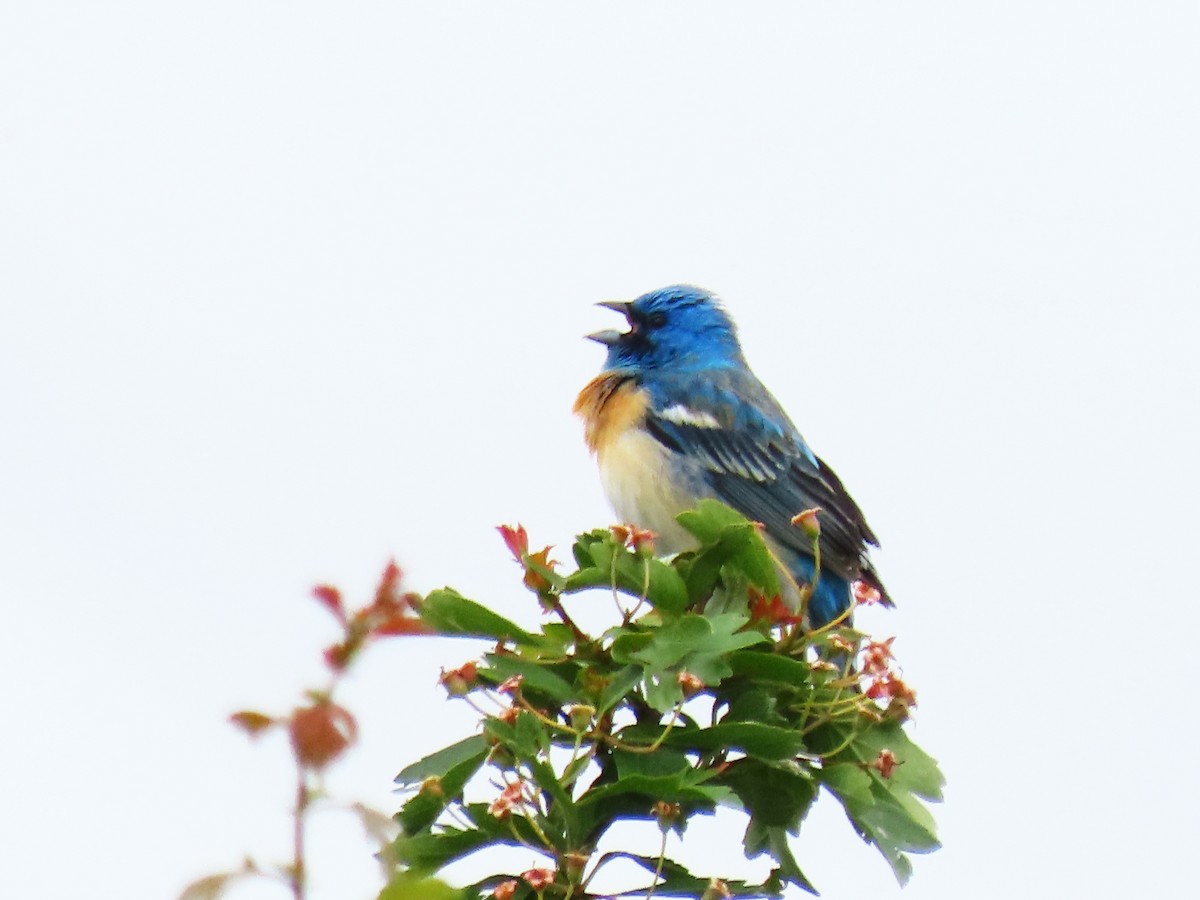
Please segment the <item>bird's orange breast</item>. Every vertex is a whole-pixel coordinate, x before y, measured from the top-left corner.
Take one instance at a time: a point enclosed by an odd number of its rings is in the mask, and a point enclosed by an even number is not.
[[[680,479],[674,454],[642,427],[649,407],[649,395],[630,378],[607,372],[594,379],[580,392],[574,410],[584,419],[586,442],[597,457],[601,480],[605,493],[621,521],[651,530],[657,535],[659,552],[674,553],[694,546],[694,538],[674,520],[680,512],[694,505],[696,497]]]
[[[600,456],[630,429],[638,427],[644,419],[648,406],[648,397],[629,376],[612,373],[602,373],[586,385],[576,399],[574,410],[584,421],[586,441],[590,450]]]

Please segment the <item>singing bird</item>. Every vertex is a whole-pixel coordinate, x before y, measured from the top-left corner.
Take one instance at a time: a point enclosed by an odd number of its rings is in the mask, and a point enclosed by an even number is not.
[[[587,336],[608,348],[602,372],[580,392],[574,410],[584,421],[586,442],[596,457],[605,493],[620,519],[656,533],[660,551],[674,554],[695,546],[695,540],[674,518],[704,498],[716,498],[763,526],[765,538],[781,569],[786,601],[794,608],[799,602],[799,585],[811,584],[815,570],[811,538],[791,521],[801,511],[819,507],[820,572],[807,608],[808,627],[819,628],[852,608],[852,582],[859,581],[878,591],[884,604],[891,602],[866,552],[879,544],[859,508],[831,468],[815,455],[785,412],[749,368],[741,350],[735,325],[713,293],[691,285],[676,285],[649,292],[632,301],[599,303],[626,316],[629,331],[605,330]]]

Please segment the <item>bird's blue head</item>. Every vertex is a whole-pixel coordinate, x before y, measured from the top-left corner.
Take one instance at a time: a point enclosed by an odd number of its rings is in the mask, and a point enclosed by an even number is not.
[[[745,364],[734,325],[714,295],[703,289],[688,285],[675,285],[647,293],[630,302],[606,302],[598,304],[625,314],[630,328],[624,333],[613,330],[602,331],[587,336],[609,348],[604,370],[632,370],[669,369],[675,371],[691,371],[733,367]]]

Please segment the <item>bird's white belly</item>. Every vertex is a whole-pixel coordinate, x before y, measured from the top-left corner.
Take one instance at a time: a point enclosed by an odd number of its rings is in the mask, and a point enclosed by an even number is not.
[[[681,485],[682,480],[673,470],[672,452],[640,428],[629,428],[599,448],[598,461],[602,484],[609,501],[623,523],[630,523],[654,532],[658,537],[658,552],[664,554],[676,553],[696,546],[693,536],[679,525],[674,516],[695,505],[698,497]]]

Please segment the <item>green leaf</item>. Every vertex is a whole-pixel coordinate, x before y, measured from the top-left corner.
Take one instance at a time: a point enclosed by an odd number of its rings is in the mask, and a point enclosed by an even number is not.
[[[488,717],[483,721],[484,736],[504,746],[520,759],[534,758],[540,749],[536,734],[530,732],[528,727],[518,730],[516,723],[511,724],[495,717]],[[528,720],[534,718],[526,711],[521,711],[517,717],[517,723],[522,719]]]
[[[817,795],[818,786],[810,774],[793,762],[768,764],[756,759],[747,758],[733,762],[718,780],[732,788],[752,818],[763,825],[782,828],[796,834]]]
[[[824,765],[820,773],[820,780],[844,801],[851,801],[861,804],[868,804],[872,801],[871,788],[872,778],[865,769],[852,763]]]
[[[651,753],[639,753],[616,749],[611,752],[616,765],[619,779],[637,775],[662,776],[679,775],[694,768],[687,755],[674,749],[660,748]]]
[[[527,711],[523,710],[518,713],[515,725],[516,741],[514,745],[514,749],[520,748],[522,754],[531,757],[536,757],[539,753],[544,754],[549,752],[550,746],[549,736],[544,725],[535,715]]]
[[[591,756],[583,755],[572,760],[564,767],[562,776],[559,780],[565,789],[569,791],[573,789],[580,776],[588,769],[592,762]]]
[[[451,887],[438,879],[413,877],[410,873],[399,873],[379,893],[377,900],[466,900],[466,892]]]
[[[783,826],[767,824],[757,819],[752,819],[748,826],[744,839],[746,857],[751,859],[764,853],[770,855],[778,864],[767,883],[774,883],[775,893],[779,893],[783,883],[791,883],[815,895],[819,894],[813,885],[801,870],[790,848],[787,829]]]
[[[440,777],[437,789],[423,789],[405,804],[397,817],[405,834],[415,834],[431,826],[451,802],[460,796],[466,783],[482,766],[487,756],[487,748],[451,767]]]
[[[650,605],[656,609],[669,614],[678,614],[686,608],[689,602],[687,589],[682,578],[674,568],[658,559],[650,559],[648,563],[649,567],[649,589],[646,597]]]
[[[543,625],[541,630],[546,640],[546,646],[560,653],[564,652],[575,643],[575,635],[569,626],[560,622],[548,622]]]
[[[538,816],[542,830],[554,848],[564,852],[573,847],[581,836],[578,811],[575,803],[550,765],[538,759],[525,760],[535,784],[553,799],[553,803],[547,803],[548,813],[546,817]]]
[[[885,722],[867,729],[855,738],[850,748],[861,761],[869,764],[877,758],[882,750],[889,749],[896,755],[897,763],[889,783],[930,800],[939,801],[943,798],[944,778],[934,759],[913,743],[901,725],[895,722]]]
[[[625,698],[642,679],[642,670],[640,666],[628,665],[613,674],[596,702],[597,714],[601,715],[615,706]]]
[[[730,723],[738,721],[747,721],[780,726],[786,726],[790,724],[789,720],[778,712],[778,698],[764,689],[755,687],[748,689],[731,697],[728,710],[722,718],[722,722]]]
[[[604,861],[615,859],[628,859],[652,874],[660,874],[656,887],[649,885],[614,895],[618,897],[651,896],[700,898],[708,889],[712,878],[695,875],[682,865],[668,858],[660,861],[658,857],[622,852],[611,852],[604,855]],[[726,880],[725,885],[732,897],[748,897],[779,896],[780,891],[771,891],[767,885],[753,885],[741,880]]]
[[[493,835],[481,830],[448,829],[439,833],[426,832],[415,835],[402,835],[391,845],[395,860],[419,874],[436,872],[451,861],[469,854],[490,843],[497,842],[516,844],[515,839],[503,840],[502,835]]]
[[[662,712],[670,710],[683,699],[677,679],[678,674],[685,671],[696,676],[708,687],[715,687],[733,672],[726,658],[732,651],[764,641],[764,636],[760,632],[739,630],[748,620],[739,614],[726,614],[710,617],[689,613],[647,634],[624,634],[614,642],[613,655],[615,662],[639,662],[645,667],[646,699],[653,708]]]
[[[710,592],[718,579],[721,568],[728,565],[737,569],[753,584],[770,597],[780,592],[776,562],[755,525],[735,511],[716,500],[701,500],[695,509],[677,515],[677,521],[701,542],[702,547],[687,559],[685,579],[691,597],[696,600]]]
[[[712,624],[701,615],[688,614],[675,621],[667,624],[656,630],[651,636],[651,640],[640,650],[632,654],[633,659],[655,669],[665,669],[679,662],[692,650],[693,646],[712,636]]]
[[[668,746],[705,750],[718,750],[728,748],[740,750],[752,757],[770,761],[794,758],[805,750],[803,738],[798,731],[764,724],[747,722],[720,723],[706,728],[674,729],[663,741]]]
[[[445,635],[486,638],[511,641],[521,644],[536,645],[545,640],[539,635],[534,635],[487,608],[462,596],[451,588],[444,588],[433,591],[421,601],[419,611],[422,621],[439,633]]]
[[[572,547],[572,552],[576,565],[580,569],[585,569],[594,565],[591,550],[592,545],[598,543],[606,543],[616,546],[615,538],[608,528],[597,529],[577,535],[576,539]]]
[[[616,635],[610,650],[613,661],[618,664],[625,665],[632,663],[640,663],[637,654],[650,644],[656,638],[653,631],[631,630],[632,625],[622,629],[615,629]]]
[[[875,789],[881,789],[887,791],[892,800],[904,809],[910,819],[924,830],[932,840],[932,845],[924,849],[912,848],[913,852],[927,852],[941,845],[936,836],[936,825],[931,812],[917,799],[912,794],[900,789],[893,780],[886,780],[876,773],[872,773],[875,777]]]
[[[605,774],[598,778],[579,799],[578,806],[582,830],[594,842],[609,825],[621,820],[652,818],[652,805],[657,801],[678,802],[690,811],[711,812],[718,803],[740,807],[732,791],[726,786],[709,782],[713,772],[710,768],[696,769],[684,753],[660,748],[650,754],[614,749],[611,762],[603,767]],[[673,828],[681,833],[685,829],[688,812]]]
[[[662,626],[647,647],[637,653],[636,657],[650,666],[664,668],[686,661],[706,656],[722,656],[736,650],[768,640],[758,631],[740,631],[748,619],[740,614],[727,613],[717,616],[707,617],[696,614],[687,614],[675,621]],[[731,674],[729,666],[723,663],[723,668]]]
[[[681,553],[675,560],[675,566],[684,580],[691,605],[709,601],[721,581],[721,568],[725,561],[732,555],[731,551],[708,549]]]
[[[801,687],[809,682],[812,668],[803,660],[784,656],[777,653],[752,650],[740,650],[730,655],[729,661],[734,674],[780,684]]]
[[[729,790],[718,785],[699,784],[681,772],[674,775],[654,776],[636,774],[621,778],[616,782],[589,789],[577,804],[584,813],[591,807],[616,795],[636,795],[645,798],[645,802],[639,807],[645,811],[645,817],[649,817],[652,804],[660,800],[698,805],[709,810],[723,800]]]
[[[912,867],[904,852],[929,852],[941,846],[932,830],[932,821],[927,812],[909,797],[907,802],[892,794],[883,782],[850,763],[826,767],[820,774],[821,780],[842,803],[848,817],[860,835],[873,844],[889,863],[898,882],[903,886],[911,876]],[[861,777],[849,774],[856,769]]]
[[[573,685],[555,673],[548,664],[531,661],[509,654],[486,654],[485,658],[490,669],[482,674],[494,674],[497,682],[501,682],[512,676],[520,675],[523,679],[522,689],[528,691],[532,690],[545,695],[560,703],[576,702],[580,697]]]
[[[883,838],[900,850],[915,852],[930,852],[941,845],[929,826],[928,812],[921,808],[921,814],[914,816],[912,808],[905,805],[882,784],[873,778],[871,788],[874,803],[865,809],[854,808],[856,821],[868,824],[876,835]]]
[[[714,499],[701,499],[693,509],[687,510],[676,516],[676,520],[704,545],[715,544],[729,528],[750,525],[750,521],[732,508]]]
[[[646,702],[653,709],[661,713],[669,712],[679,706],[683,701],[683,694],[681,686],[676,675],[669,671],[648,671],[645,675],[643,685]]]
[[[487,754],[487,745],[482,735],[474,735],[440,750],[404,768],[394,779],[396,783],[403,785],[418,784],[431,776],[441,777],[456,766],[481,754]]]

